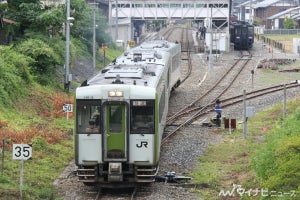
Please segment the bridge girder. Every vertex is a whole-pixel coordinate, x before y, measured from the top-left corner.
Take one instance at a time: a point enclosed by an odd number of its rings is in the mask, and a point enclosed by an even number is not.
[[[109,2],[109,20],[111,24],[118,16],[118,19],[123,19],[125,18],[139,20],[163,20],[182,19],[203,20],[207,18],[212,18],[212,21],[217,20],[221,20],[228,21],[230,14],[231,0],[197,0],[199,1],[191,0],[186,1],[172,0],[168,1],[150,0],[113,0]],[[115,3],[118,2],[118,5]]]

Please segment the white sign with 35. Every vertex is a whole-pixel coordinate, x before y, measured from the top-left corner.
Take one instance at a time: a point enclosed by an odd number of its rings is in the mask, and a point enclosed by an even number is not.
[[[31,159],[32,155],[32,146],[29,144],[13,144],[13,159],[16,160],[26,160]]]

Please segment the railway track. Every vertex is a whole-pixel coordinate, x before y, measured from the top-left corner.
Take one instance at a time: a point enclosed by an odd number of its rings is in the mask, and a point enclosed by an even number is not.
[[[182,76],[180,84],[181,84],[186,81],[189,76],[190,76],[192,69],[192,65],[191,52],[193,52],[192,45],[192,41],[189,40],[191,34],[188,28],[179,27],[175,27],[171,29],[169,29],[165,34],[164,32],[163,36],[166,40],[170,40],[170,39],[173,33],[178,34],[178,33],[174,32],[180,30],[180,41],[182,50],[181,51],[181,62],[182,66],[186,66],[188,67],[183,67],[183,76]]]
[[[180,84],[181,84],[186,81],[189,76],[190,76],[192,69],[192,64],[191,54],[192,50],[191,47],[191,43],[189,39],[189,30],[187,29],[182,29],[181,38],[182,49],[181,54],[182,52],[181,57],[182,57],[181,59],[184,64],[187,65],[187,71],[185,72]]]
[[[228,90],[236,80],[239,75],[246,66],[252,57],[251,53],[249,51],[245,52],[240,52],[240,56],[234,63],[223,75],[213,86],[202,95],[198,98],[171,116],[167,120],[167,126],[162,143],[163,145],[167,140],[168,138],[180,129],[185,126],[191,123],[199,117],[197,116],[201,113],[206,112],[207,108],[211,107],[214,103],[216,99],[218,99],[228,91]]]
[[[190,114],[194,109],[194,108],[203,107],[203,105],[209,104],[213,103],[216,99],[220,98],[231,86],[237,78],[238,76],[248,63],[249,62],[251,58],[251,54],[246,55],[244,54],[231,66],[229,70],[227,70],[221,78],[217,81],[213,87],[208,90],[202,95],[198,98],[185,107],[180,110],[176,113],[171,116],[167,119],[167,125],[169,125],[173,123],[179,117],[181,117],[186,114]],[[219,87],[217,86],[220,86],[221,82],[224,83],[228,83],[227,85]]]
[[[86,190],[82,192],[78,192],[80,193],[78,197],[78,199],[82,199],[80,198],[92,200],[115,199],[132,199],[130,200],[139,199],[145,199],[154,191],[151,191],[151,187],[140,186],[130,189],[125,189],[127,190],[122,189],[117,191],[112,191],[108,189],[101,188],[95,187],[90,187]],[[187,79],[187,78],[190,74],[191,70],[191,66],[190,43],[188,40],[189,36],[189,30],[184,28],[174,27],[173,28],[166,30],[168,31],[164,34],[163,38],[167,40],[171,40],[170,38],[174,32],[177,36],[178,34],[178,30],[180,31],[181,39],[179,42],[182,44],[183,49],[182,54],[183,54],[182,59],[185,65],[189,65],[188,69],[184,76],[185,78],[183,79]],[[151,40],[156,38],[157,40],[158,36],[152,35],[143,39],[147,40]]]
[[[181,84],[190,76],[192,69],[192,65],[191,52],[193,52],[192,42],[189,40],[191,32],[190,34],[189,30],[191,29],[175,26],[177,27],[172,27],[168,29],[167,30],[167,31],[163,33],[161,37],[159,37],[156,35],[152,35],[141,40],[141,42],[148,40],[161,38],[166,40],[171,41],[171,37],[174,33],[177,35],[176,31],[180,30],[180,41],[182,49],[181,51],[181,55],[182,65],[187,65],[187,71],[184,71],[183,74],[184,74],[181,80]]]
[[[190,107],[181,114],[186,115],[190,117],[194,115],[183,114],[188,111],[190,109],[194,109],[194,114],[198,112],[190,121],[187,117],[184,119],[180,116],[181,120],[175,121],[169,121],[165,134],[162,143],[165,144],[162,149],[163,154],[161,155],[162,159],[160,163],[160,169],[163,171],[170,170],[174,170],[179,173],[183,174],[190,171],[189,167],[199,157],[210,142],[215,142],[215,139],[211,139],[212,135],[201,130],[199,134],[199,129],[197,125],[188,127],[180,131],[180,133],[184,133],[178,137],[172,137],[171,132],[167,129],[171,128],[173,130],[179,127],[177,131],[198,119],[197,123],[207,116],[209,113],[214,111],[213,106],[214,106],[213,99],[215,98],[209,98],[207,93],[207,97],[193,102],[189,101]],[[161,184],[157,183],[152,185],[152,191],[148,191],[150,194],[145,193],[137,188],[135,192],[128,191],[126,194],[120,193],[116,190],[113,192],[95,191],[92,187],[82,186],[77,184],[76,179],[71,183],[68,181],[64,182],[65,187],[59,186],[60,188],[64,188],[63,191],[69,190],[77,196],[66,196],[65,199],[170,199],[178,197],[179,193],[188,196],[180,190],[179,187],[196,188],[202,188],[208,186],[195,184],[171,184]],[[238,95],[230,98],[222,98],[223,96],[219,97],[222,102],[222,107],[225,108],[235,105],[242,101],[242,95]],[[180,92],[177,93],[175,105],[173,108],[177,108],[179,103],[186,102],[187,92]],[[178,29],[176,26],[173,30],[178,35],[182,35],[180,40],[178,36],[178,41],[183,41],[185,40],[183,28]],[[264,92],[262,90],[260,95],[257,91],[252,91],[257,93],[250,92],[246,94],[247,99],[254,99],[258,95],[262,96]],[[186,55],[187,55],[185,48],[183,48],[182,57],[182,63],[192,62]],[[284,86],[278,84],[277,88],[269,89],[269,93],[271,93],[282,90]],[[296,84],[287,84],[285,88],[289,89],[293,87],[297,87]],[[189,91],[189,87],[185,84],[181,84],[182,89]],[[183,74],[187,77],[188,71],[186,68]],[[168,192],[173,193],[170,195],[162,196]],[[244,60],[248,60],[247,55],[244,55]],[[197,84],[199,77],[193,82]],[[181,124],[186,121],[188,122],[184,125]],[[152,40],[153,38],[149,37],[148,40]],[[206,109],[203,107],[208,104]],[[172,138],[172,144],[169,139]],[[193,75],[191,75],[191,79],[193,79]],[[188,198],[192,200],[196,198]],[[196,64],[199,65],[205,62]],[[72,188],[68,187],[71,184]],[[176,198],[179,199],[186,199],[184,198]],[[163,37],[167,40],[166,36]],[[171,35],[171,32],[167,33]],[[192,54],[193,50],[190,51]],[[174,109],[174,111],[179,109]],[[171,187],[176,189],[171,189]],[[224,90],[223,85],[222,88]]]
[[[292,82],[294,83],[282,84],[281,84],[265,88],[253,91],[246,93],[246,100],[250,100],[256,98],[273,93],[284,90],[285,89],[291,89],[300,86],[297,82]],[[228,107],[234,105],[243,101],[243,94],[221,100],[222,102],[222,106],[223,108]]]
[[[166,135],[164,137],[161,144],[165,144],[171,136],[175,134],[178,130],[185,126],[190,124],[201,117],[204,117],[209,113],[214,111],[214,104],[215,103],[211,102],[205,105],[206,106],[190,109],[190,111],[185,111],[190,113],[191,109],[194,113],[193,115],[182,121],[180,121],[168,126],[172,126],[176,127],[175,129],[171,131]],[[297,82],[293,82],[285,85],[281,84],[274,86],[269,87],[254,91],[246,93],[246,97],[245,100],[248,100],[256,98],[273,93],[287,89],[295,88],[300,86]],[[223,109],[224,108],[235,105],[235,104],[242,103],[244,99],[242,94],[236,96],[224,99],[221,100],[222,104]]]
[[[149,189],[146,188],[148,187],[141,187],[127,188],[123,188],[117,191],[112,189],[108,189],[95,187],[90,189],[84,193],[84,199],[89,200],[97,200],[116,199],[121,199],[119,198],[126,200],[124,199],[133,200],[138,198],[136,197],[140,197],[147,196],[149,193]],[[77,198],[80,199],[82,198]]]
[[[179,27],[175,26],[173,27],[171,27],[166,30],[167,31],[163,33],[161,37],[162,38],[169,41],[172,39],[170,39],[172,34],[173,34],[175,30],[179,29]]]

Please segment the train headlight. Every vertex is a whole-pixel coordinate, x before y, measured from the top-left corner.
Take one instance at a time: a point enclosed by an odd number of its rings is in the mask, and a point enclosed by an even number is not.
[[[109,91],[108,94],[109,97],[122,97],[123,95],[123,91],[113,90],[115,91]]]

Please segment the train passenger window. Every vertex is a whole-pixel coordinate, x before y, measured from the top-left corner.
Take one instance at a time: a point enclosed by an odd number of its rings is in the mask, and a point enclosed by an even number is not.
[[[82,133],[86,133],[88,129],[86,128],[90,127],[91,123],[93,123],[95,127],[95,131],[94,129],[93,133],[100,133],[101,122],[100,121],[101,102],[100,101],[90,100],[77,100],[76,105],[77,103],[76,112],[76,129],[78,134]]]
[[[154,100],[135,100],[131,101],[131,111],[130,128],[131,134],[154,134],[154,126],[155,122],[154,117]]]

